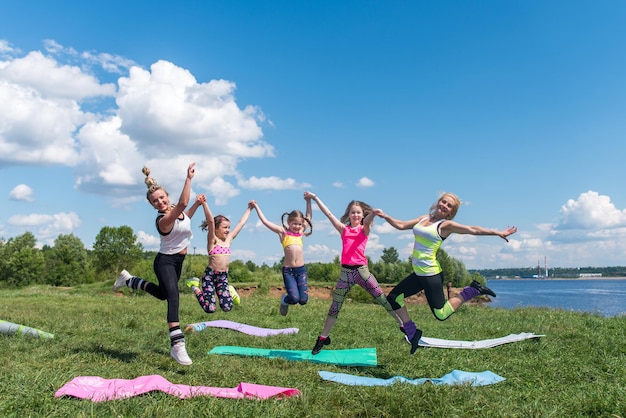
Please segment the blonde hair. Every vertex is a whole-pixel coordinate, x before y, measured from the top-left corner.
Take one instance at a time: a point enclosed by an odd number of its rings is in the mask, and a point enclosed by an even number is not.
[[[303,234],[304,236],[308,236],[312,234],[312,228],[313,230],[312,222],[307,218],[304,215],[301,211],[297,210],[293,210],[290,212],[286,212],[282,214],[281,221],[284,229],[289,230],[288,226],[285,224],[285,216],[287,216],[287,224],[291,221],[298,219],[302,219],[304,223],[308,225],[310,229],[308,233],[306,231],[306,225]]]
[[[343,215],[341,216],[340,221],[346,225],[350,223],[349,213],[352,206],[358,206],[362,208],[363,212],[363,219],[372,211],[372,207],[366,203],[356,200],[352,200],[347,206],[345,211]],[[361,220],[361,224],[363,224],[363,220]],[[373,219],[372,222],[373,224]]]
[[[436,211],[438,203],[445,197],[448,197],[452,202],[452,207],[450,212],[446,219],[451,220],[455,217],[461,204],[460,200],[455,194],[447,192],[443,192],[439,197],[436,202],[431,205],[429,213],[433,215]]]
[[[158,190],[162,190],[168,195],[167,191],[161,186],[157,182],[153,177],[150,177],[150,169],[146,166],[142,167],[142,172],[146,177],[144,181],[147,187],[147,191],[146,198],[150,203],[150,198],[151,194]]]

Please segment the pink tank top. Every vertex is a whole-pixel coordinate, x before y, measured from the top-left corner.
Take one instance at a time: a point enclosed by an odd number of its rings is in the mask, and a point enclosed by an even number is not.
[[[367,259],[365,255],[365,249],[368,239],[368,238],[363,231],[363,227],[359,226],[356,228],[351,228],[348,224],[344,228],[341,236],[342,240],[342,247],[341,264],[350,265],[367,265]]]

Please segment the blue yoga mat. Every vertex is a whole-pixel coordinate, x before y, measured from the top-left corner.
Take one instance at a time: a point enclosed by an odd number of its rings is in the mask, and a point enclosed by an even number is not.
[[[307,361],[317,363],[322,363],[349,366],[377,366],[377,359],[376,348],[368,348],[337,350],[323,350],[316,355],[313,355],[310,350],[287,350],[265,349],[234,346],[217,346],[208,352],[208,354],[236,355],[245,356],[252,356],[274,358],[282,358],[294,361]]]
[[[457,385],[468,384],[472,386],[484,386],[500,382],[506,379],[490,371],[476,372],[469,372],[458,370],[454,370],[440,378],[427,378],[409,379],[401,376],[397,376],[386,379],[323,371],[318,372],[322,379],[347,385],[358,386],[387,386],[399,383],[406,383],[416,385],[420,385],[429,382],[436,385]]]

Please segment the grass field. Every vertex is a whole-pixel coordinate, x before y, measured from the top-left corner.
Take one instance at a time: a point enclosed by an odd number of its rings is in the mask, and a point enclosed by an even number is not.
[[[461,340],[477,340],[501,337],[512,333],[533,332],[546,337],[479,350],[421,349],[412,356],[395,323],[378,305],[346,302],[333,332],[331,349],[377,347],[378,367],[343,367],[305,362],[206,354],[215,345],[229,345],[310,351],[322,326],[330,302],[314,298],[305,306],[291,307],[288,317],[278,315],[278,300],[269,296],[248,296],[231,313],[204,314],[189,291],[181,290],[181,324],[224,319],[270,328],[298,327],[299,334],[260,338],[221,328],[186,334],[188,351],[194,362],[190,367],[179,366],[169,355],[169,341],[164,318],[166,304],[142,293],[113,294],[110,282],[71,288],[34,287],[16,290],[0,290],[1,319],[54,333],[55,338],[47,340],[19,335],[0,335],[0,417],[401,417],[626,417],[626,317],[614,318],[536,308],[505,310],[479,306],[465,306],[445,322],[436,321],[426,306],[413,304],[408,309],[425,336]],[[54,398],[54,392],[77,375],[128,379],[157,373],[173,383],[198,386],[235,387],[241,382],[296,388],[303,392],[300,397],[277,400],[240,400],[200,397],[183,400],[160,391],[122,400],[97,403],[68,397]],[[376,377],[438,378],[456,369],[475,372],[490,370],[507,380],[484,387],[398,384],[385,387],[347,386],[322,380],[317,373],[322,370]]]

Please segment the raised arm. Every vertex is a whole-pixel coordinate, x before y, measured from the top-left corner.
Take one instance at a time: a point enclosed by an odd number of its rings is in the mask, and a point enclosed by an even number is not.
[[[261,210],[258,204],[255,200],[251,200],[249,204],[252,209],[255,209],[260,220],[267,228],[276,233],[280,235],[284,234],[284,227],[280,226],[269,221],[265,216]]]
[[[307,196],[315,201],[322,212],[329,220],[336,230],[341,234],[343,230],[345,225],[341,223],[339,219],[335,217],[321,200],[318,196],[310,192],[305,192],[305,199]]]
[[[231,231],[229,235],[231,242],[237,236],[247,221],[251,212],[252,208],[251,204],[249,203],[244,213],[235,227]]]
[[[376,215],[376,209],[374,209],[366,215],[363,219],[363,233],[367,236],[368,236],[372,226],[373,220]]]
[[[310,222],[312,219],[312,210],[311,197],[307,197],[307,195],[305,192],[304,198],[306,202],[305,216]]]
[[[215,242],[215,222],[211,211],[209,206],[205,194],[200,195],[201,204],[203,208],[207,230],[207,252],[210,252]]]
[[[518,231],[515,226],[509,227],[503,230],[498,230],[490,229],[479,226],[469,226],[460,224],[453,221],[444,221],[441,226],[440,231],[443,238],[447,237],[453,233],[477,235],[485,235],[498,236],[508,242],[508,237]]]
[[[195,162],[189,165],[187,171],[187,176],[185,180],[184,186],[178,201],[159,221],[159,229],[162,231],[167,232],[171,230],[176,220],[185,210],[189,202],[190,197],[191,181],[195,173]]]
[[[374,209],[374,213],[387,221],[391,225],[395,228],[399,230],[406,230],[411,229],[424,217],[422,216],[411,220],[403,221],[393,218],[385,213],[379,209]]]
[[[189,218],[192,218],[199,207],[202,206],[203,201],[206,202],[206,196],[203,194],[197,194],[194,202],[190,208],[185,211],[185,212]]]

